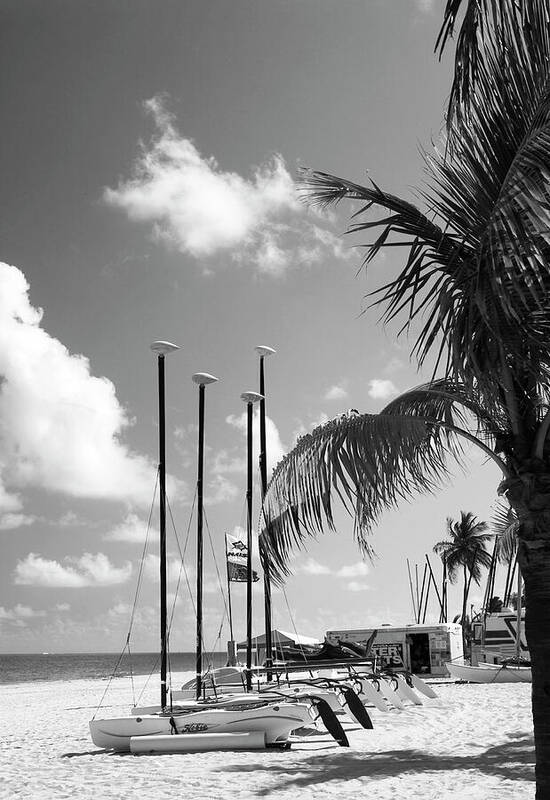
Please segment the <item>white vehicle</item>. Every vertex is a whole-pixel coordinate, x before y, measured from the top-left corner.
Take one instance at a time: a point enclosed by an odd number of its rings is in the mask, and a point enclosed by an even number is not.
[[[333,644],[354,642],[364,646],[374,630],[378,630],[371,649],[377,668],[408,672],[425,677],[447,676],[446,662],[457,660],[463,658],[462,627],[455,623],[442,623],[433,625],[413,624],[404,626],[382,625],[377,628],[331,630],[326,632],[326,640]]]

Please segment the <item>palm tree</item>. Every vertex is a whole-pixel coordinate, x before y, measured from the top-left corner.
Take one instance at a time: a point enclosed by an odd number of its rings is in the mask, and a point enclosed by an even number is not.
[[[339,417],[302,438],[275,470],[266,497],[261,545],[279,581],[287,574],[290,552],[327,526],[334,528],[333,499],[336,494],[354,516],[357,542],[368,553],[368,535],[383,510],[420,491],[434,491],[449,475],[449,458],[463,459],[463,443],[474,442],[502,471],[499,490],[518,517],[519,560],[525,583],[527,638],[533,665],[532,701],[536,752],[537,799],[550,797],[550,443],[550,150],[550,37],[548,0],[467,0],[457,45],[455,74],[444,144],[426,156],[427,183],[419,207],[374,185],[365,186],[320,171],[306,172],[301,181],[308,202],[327,207],[349,199],[357,204],[349,230],[358,236],[378,232],[366,246],[365,265],[386,245],[405,247],[407,257],[399,275],[373,291],[373,303],[382,307],[384,321],[403,320],[402,331],[416,332],[413,355],[421,366],[434,356],[433,380],[394,399],[381,413]],[[462,0],[448,0],[439,45],[443,48],[455,24]],[[368,212],[373,207],[383,210],[382,218],[373,219]]]
[[[463,633],[463,639],[464,653],[466,653],[466,628],[467,606],[470,584],[472,579],[479,585],[482,574],[482,568],[489,568],[492,558],[485,548],[485,543],[492,538],[492,534],[485,533],[488,527],[486,522],[480,521],[470,512],[461,511],[460,521],[454,521],[451,517],[446,518],[448,539],[438,542],[433,548],[434,552],[439,555],[445,560],[448,576],[451,583],[455,583],[461,570],[463,574],[463,598],[461,618]]]

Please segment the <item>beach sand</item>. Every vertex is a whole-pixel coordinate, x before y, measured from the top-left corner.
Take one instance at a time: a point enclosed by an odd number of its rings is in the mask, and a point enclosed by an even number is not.
[[[351,748],[340,748],[326,735],[300,736],[289,751],[220,752],[153,756],[117,755],[98,750],[90,741],[88,725],[108,683],[96,680],[0,685],[0,798],[42,800],[76,797],[80,800],[111,800],[138,796],[144,800],[244,798],[322,798],[388,800],[392,798],[470,800],[491,798],[521,800],[534,797],[534,757],[529,684],[469,685],[447,683],[435,685],[439,700],[426,700],[425,704],[386,714],[372,710],[374,731],[363,730],[353,723],[345,723]],[[127,713],[133,699],[128,679],[113,679],[99,716],[116,716]],[[154,687],[148,687],[140,702],[157,702]],[[137,688],[144,687],[144,678],[136,679]]]

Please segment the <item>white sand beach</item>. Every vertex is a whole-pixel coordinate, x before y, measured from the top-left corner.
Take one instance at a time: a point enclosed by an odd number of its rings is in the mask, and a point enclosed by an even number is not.
[[[364,797],[386,800],[392,798],[469,800],[490,798],[524,800],[534,797],[534,758],[529,685],[485,685],[437,684],[438,700],[426,700],[425,705],[385,714],[372,710],[374,730],[368,731],[346,722],[351,748],[340,748],[327,735],[310,735],[297,738],[290,751],[222,752],[151,756],[117,755],[97,750],[89,738],[88,725],[106,686],[105,681],[77,680],[66,682],[21,683],[0,686],[0,798],[42,800],[77,797],[81,800],[108,800],[138,796],[146,800],[242,798],[338,798],[342,800]],[[132,699],[128,678],[114,680],[100,716],[114,716],[127,712]],[[143,698],[155,702],[156,693],[151,686]],[[136,685],[143,686],[145,679],[139,678]]]

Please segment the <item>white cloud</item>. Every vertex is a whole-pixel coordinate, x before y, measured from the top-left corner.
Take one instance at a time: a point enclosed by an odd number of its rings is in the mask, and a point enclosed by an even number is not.
[[[233,500],[237,497],[242,490],[223,475],[218,473],[208,484],[205,494],[208,504],[216,504]]]
[[[435,4],[435,0],[415,0],[417,9],[424,14],[431,14],[434,10]]]
[[[340,238],[310,221],[305,207],[299,203],[294,183],[281,156],[275,155],[266,164],[255,168],[249,178],[221,169],[215,158],[203,156],[193,141],[182,137],[175,126],[173,116],[165,109],[164,98],[156,96],[143,103],[145,109],[152,117],[158,133],[147,146],[143,146],[134,166],[133,176],[116,187],[104,189],[104,199],[108,204],[123,209],[131,220],[150,223],[155,237],[184,253],[200,259],[228,250],[236,263],[252,263],[260,273],[279,276],[292,264],[310,265],[327,255],[346,257]]]
[[[31,607],[20,604],[16,604],[12,609],[6,609],[0,605],[0,621],[2,620],[13,621],[24,620],[37,617],[43,617],[47,614],[44,610],[36,611],[31,608]]]
[[[312,558],[309,558],[292,570],[296,574],[319,575],[324,575],[331,574],[331,570],[326,566],[321,564]]]
[[[194,573],[194,569],[187,566],[183,569],[180,559],[168,557],[166,567],[167,581],[173,583],[177,582],[178,580],[185,581],[185,573],[190,580]],[[158,555],[151,553],[146,556],[144,564],[144,574],[149,581],[156,583],[160,583],[160,559]]]
[[[129,619],[132,611],[132,607],[130,604],[119,602],[109,609],[107,613],[109,617],[114,618],[123,617]]]
[[[148,527],[147,522],[134,513],[128,513],[124,520],[103,536],[103,539],[107,541],[113,541],[143,544],[147,537]],[[149,528],[149,538],[153,541],[157,541],[159,537],[158,531],[153,528]]]
[[[292,441],[296,444],[297,439],[302,436],[309,433],[313,430],[329,421],[329,417],[325,412],[321,412],[317,417],[311,419],[308,425],[300,420],[297,427],[292,434]]]
[[[35,516],[18,513],[11,513],[9,512],[4,514],[0,514],[0,530],[14,530],[24,526],[32,525],[37,519]]]
[[[0,374],[4,377],[0,387],[0,417],[3,423],[0,433],[0,512],[18,513],[21,509],[21,497],[12,493],[12,488],[38,487],[80,497],[133,500],[139,503],[149,503],[155,474],[155,466],[142,456],[131,452],[121,439],[124,429],[130,425],[130,419],[118,400],[112,381],[92,376],[88,359],[82,355],[72,355],[61,342],[48,334],[41,325],[43,311],[30,305],[28,294],[29,286],[22,272],[15,267],[0,262]],[[24,516],[18,523],[26,524]]]
[[[39,554],[30,553],[25,559],[17,562],[14,575],[14,583],[20,585],[30,585],[48,587],[80,588],[84,587],[116,585],[128,580],[132,572],[132,566],[130,562],[126,562],[122,567],[118,568],[112,565],[107,556],[101,553],[93,554],[85,553],[79,558],[65,557],[62,562],[42,558]]]
[[[71,608],[70,604],[66,603],[59,603],[55,605],[55,610],[59,612],[66,612],[70,610]]]
[[[286,453],[286,449],[281,440],[279,432],[274,422],[266,414],[266,448],[268,467],[268,477],[273,469]],[[253,460],[254,464],[259,464],[259,459],[260,423],[259,410],[255,408],[253,416],[253,428],[252,432],[253,440]],[[226,422],[238,430],[246,437],[247,433],[247,412],[245,411],[240,415],[230,415],[226,418]],[[235,465],[240,462],[234,460]],[[245,468],[245,461],[243,465]]]
[[[224,449],[215,454],[213,461],[212,472],[215,474],[240,473],[244,474],[246,471],[246,457],[229,455],[228,450]],[[234,424],[234,416],[226,420],[230,424]]]
[[[401,370],[405,365],[401,359],[397,357],[392,357],[384,367],[383,372],[386,374],[392,374],[397,372]]]
[[[66,511],[54,524],[58,527],[70,527],[81,526],[86,524],[85,520],[79,517],[77,514],[72,511]]]
[[[376,399],[386,399],[398,393],[398,391],[392,381],[387,379],[374,379],[369,382],[369,388],[368,393],[371,398]]]
[[[336,573],[338,577],[347,578],[354,577],[358,577],[367,575],[370,571],[368,565],[363,562],[357,562],[357,563],[340,568]]]
[[[367,583],[355,581],[350,581],[344,585],[348,591],[355,592],[367,591],[370,587]]]
[[[330,400],[338,400],[346,398],[348,396],[348,392],[344,386],[336,385],[332,385],[326,392],[323,399]]]

